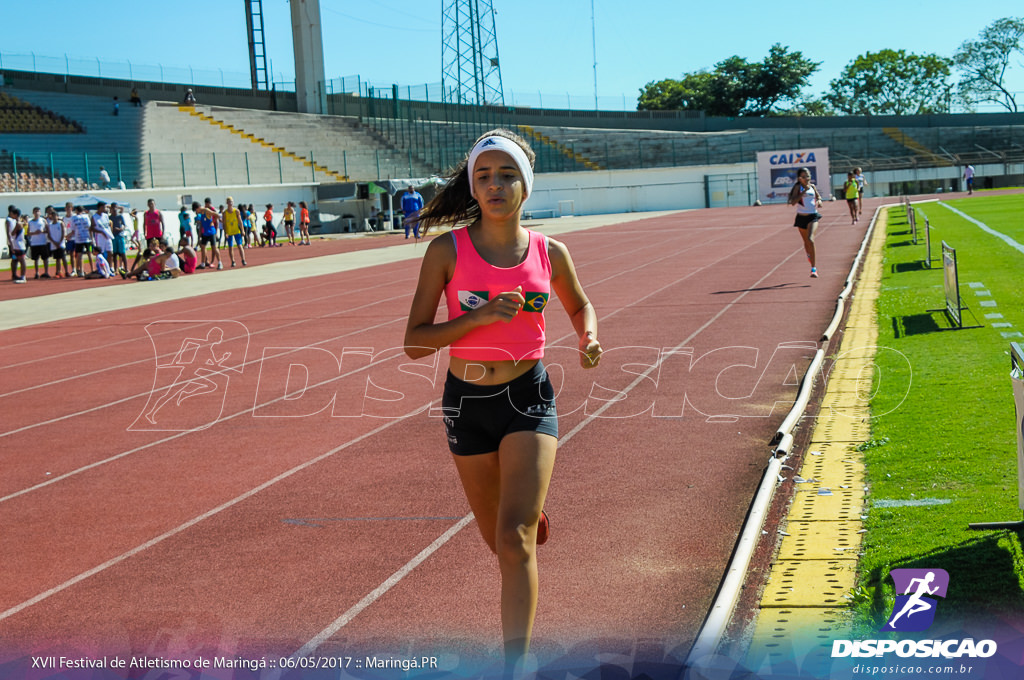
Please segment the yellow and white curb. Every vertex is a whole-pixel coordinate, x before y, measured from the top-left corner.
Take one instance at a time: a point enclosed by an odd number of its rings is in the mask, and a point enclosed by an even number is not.
[[[802,660],[802,670],[814,673],[815,659],[824,665],[830,658],[831,640],[850,636],[849,595],[855,586],[856,570],[862,543],[865,494],[864,454],[857,449],[870,439],[870,415],[868,404],[874,372],[874,359],[878,335],[876,308],[880,287],[888,210],[881,209],[839,348],[829,374],[826,390],[800,470],[792,477],[797,489],[782,530],[783,538],[767,581],[744,656],[744,666],[750,670],[777,668]]]

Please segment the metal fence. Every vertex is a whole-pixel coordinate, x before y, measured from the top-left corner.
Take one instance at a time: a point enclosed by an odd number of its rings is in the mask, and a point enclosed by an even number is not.
[[[105,168],[114,187],[121,181],[129,188],[145,188],[298,183],[329,181],[369,181],[379,179],[419,177],[430,173],[417,163],[409,151],[389,151],[381,149],[373,152],[309,151],[305,157],[313,163],[300,162],[282,153],[155,153],[129,154],[34,152],[5,152],[0,155],[0,191],[40,191],[100,187],[100,167]]]

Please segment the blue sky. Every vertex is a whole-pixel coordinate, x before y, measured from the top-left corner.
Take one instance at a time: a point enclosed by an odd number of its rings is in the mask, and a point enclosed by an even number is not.
[[[819,95],[852,59],[861,53],[887,48],[950,56],[963,40],[976,38],[980,30],[998,18],[1024,15],[1024,5],[1018,0],[901,2],[868,0],[802,4],[739,0],[727,2],[593,0],[595,21],[591,23],[591,0],[494,0],[503,84],[507,103],[551,107],[594,108],[594,45],[596,41],[597,87],[601,108],[634,108],[639,89],[646,83],[706,68],[732,55],[760,61],[776,41],[823,65],[805,93]],[[18,67],[34,52],[40,64],[74,64],[72,71],[97,67],[112,76],[110,63],[122,62],[134,74],[146,74],[145,66],[205,72],[207,80],[248,78],[244,0],[177,0],[173,3],[113,0],[98,3],[64,0],[4,1],[5,34],[0,46],[4,67]],[[440,81],[441,0],[320,0],[327,77],[357,76],[378,86],[435,84]],[[290,20],[287,0],[264,0],[267,51],[276,77],[293,80]],[[1024,97],[1024,58],[1017,58],[1011,72],[1011,86]],[[39,25],[41,8],[45,8],[45,32]]]

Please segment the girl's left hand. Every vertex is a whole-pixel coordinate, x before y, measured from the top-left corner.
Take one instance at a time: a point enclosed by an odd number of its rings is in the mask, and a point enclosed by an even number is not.
[[[579,347],[580,351],[580,361],[582,368],[587,369],[596,367],[599,363],[603,350],[597,339],[589,330],[580,339]]]

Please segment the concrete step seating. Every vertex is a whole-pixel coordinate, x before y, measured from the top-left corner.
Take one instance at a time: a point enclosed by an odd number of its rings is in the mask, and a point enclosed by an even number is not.
[[[179,111],[185,112],[231,133],[239,136],[274,152],[278,153],[320,173],[324,174],[335,181],[348,181],[348,177],[289,149],[282,145],[274,143],[234,125],[226,122],[209,113],[205,113],[195,107],[187,106],[179,106]]]
[[[60,115],[35,105],[4,92],[0,92],[0,133],[79,133],[83,131],[80,125]]]
[[[56,176],[81,177],[87,182],[98,183],[100,166],[104,166],[115,183],[122,178],[129,187],[142,173],[139,151],[145,109],[122,102],[117,116],[113,116],[113,99],[105,97],[5,88],[4,93],[50,112],[69,121],[84,132],[58,134],[48,133],[0,134],[0,147],[16,155],[19,165],[29,162],[46,170],[40,174],[45,177]]]
[[[416,121],[412,123],[382,119],[368,119],[367,123],[384,144],[390,147],[406,150],[407,160],[406,164],[410,166],[409,177],[423,177],[433,175],[447,175],[464,159],[468,150],[480,135],[495,126],[483,123]]]
[[[315,181],[337,181],[335,178],[303,164],[295,158],[273,150],[239,134],[234,134],[220,125],[191,114],[194,109],[169,102],[147,102],[147,114],[142,137],[142,150],[150,180],[154,186],[180,185],[184,186],[268,183],[297,183]]]
[[[367,180],[410,176],[420,171],[415,166],[410,168],[410,155],[360,123],[358,118],[347,116],[325,116],[284,112],[274,112],[224,107],[197,107],[198,111],[215,120],[227,132],[241,136],[251,142],[282,153],[324,174],[326,181]]]
[[[915,155],[932,164],[939,164],[948,159],[939,155],[923,144],[917,141],[899,128],[895,127],[884,127],[883,132],[894,141],[909,150]]]
[[[704,132],[538,127],[535,131],[603,167],[620,168],[661,167],[724,163],[750,162],[755,160],[757,152],[819,147],[829,147],[831,159],[843,162],[857,158],[879,156],[906,156],[906,150],[878,129],[837,129],[813,130],[757,129]]]
[[[538,142],[567,157],[575,163],[582,164],[585,169],[592,170],[599,170],[606,169],[599,162],[592,160],[584,155],[547,135],[533,127],[528,125],[519,125],[518,129],[526,138],[534,142]]]
[[[449,174],[465,157],[467,152],[482,134],[497,127],[511,128],[529,141],[536,155],[535,172],[558,172],[580,170],[601,170],[603,166],[571,148],[539,132],[531,126],[519,126],[492,121],[482,122],[463,121],[455,122],[412,121],[381,119],[369,119],[368,124],[392,146],[406,149],[415,159],[414,166],[420,164],[426,174]]]

